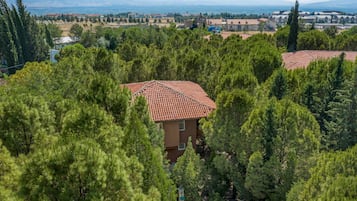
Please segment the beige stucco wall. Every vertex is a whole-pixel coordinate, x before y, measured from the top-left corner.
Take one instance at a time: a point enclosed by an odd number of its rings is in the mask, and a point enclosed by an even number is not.
[[[179,122],[177,121],[169,121],[167,122],[163,122],[163,126],[165,133],[165,147],[173,147],[178,146],[180,142],[179,129]]]
[[[165,147],[168,154],[168,160],[169,158],[171,162],[176,162],[177,158],[183,154],[185,152],[182,150],[178,150],[178,147],[180,143],[186,143],[186,147],[187,146],[187,142],[190,135],[193,143],[193,145],[196,149],[197,128],[197,120],[192,119],[194,120],[185,120],[185,131],[179,131],[179,122],[181,121],[173,121],[163,122],[163,126],[165,133]]]
[[[197,130],[197,120],[186,120],[185,123],[186,128],[185,131],[181,131],[180,134],[180,143],[186,143],[187,146],[187,144],[188,139],[191,135],[191,139],[193,143],[194,148],[196,144]]]

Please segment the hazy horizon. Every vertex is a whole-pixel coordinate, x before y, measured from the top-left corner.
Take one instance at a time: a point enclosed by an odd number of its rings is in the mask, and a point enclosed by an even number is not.
[[[252,0],[248,1],[244,0],[199,0],[201,1],[193,0],[183,0],[179,1],[173,0],[149,0],[151,1],[143,0],[126,0],[122,1],[114,0],[104,0],[100,1],[96,0],[80,0],[76,1],[68,0],[23,0],[24,4],[28,7],[79,7],[77,6],[85,7],[92,6],[94,7],[120,5],[147,6],[174,5],[176,6],[183,5],[234,5],[257,6],[262,6],[260,5],[269,6],[281,6],[294,5],[295,0],[272,0],[268,1],[264,0]],[[326,2],[330,2],[333,0],[300,0],[299,3],[303,5],[306,4],[306,5],[314,3]],[[6,0],[9,4],[14,4],[17,0]]]

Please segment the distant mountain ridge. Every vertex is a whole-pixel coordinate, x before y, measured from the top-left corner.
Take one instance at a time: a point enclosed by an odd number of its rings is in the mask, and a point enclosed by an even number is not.
[[[94,8],[105,7],[113,7],[122,6],[126,7],[130,6],[132,7],[137,6],[141,7],[150,6],[194,6],[209,5],[219,7],[219,1],[213,0],[198,1],[192,0],[183,0],[179,1],[171,0],[150,0],[150,4],[148,0],[98,0],[79,0],[75,1],[71,0],[23,0],[26,7],[35,9],[36,8],[54,9],[55,8],[73,8],[90,7]],[[329,0],[324,2],[316,3],[305,3],[301,0],[300,6],[301,10],[317,11],[326,10],[335,10],[344,11],[350,13],[357,13],[357,4],[356,0]],[[264,6],[276,6],[277,10],[284,6],[289,7],[289,5],[293,6],[293,3],[286,0],[285,1],[281,0],[282,5],[278,5],[262,4],[264,8]],[[236,0],[222,0],[221,2],[222,6],[230,2],[233,4],[228,6],[233,6],[237,7],[238,2],[243,2]],[[17,0],[4,0],[10,4],[15,4]],[[251,4],[258,2],[258,0],[251,0]],[[213,5],[208,3],[214,2],[216,3]],[[257,8],[257,14],[260,8]],[[278,2],[274,0],[273,2]],[[248,12],[255,13],[250,11]]]
[[[308,7],[325,8],[329,8],[333,10],[338,10],[340,8],[355,8],[357,14],[357,1],[355,0],[330,0],[332,1],[316,3],[307,4]]]

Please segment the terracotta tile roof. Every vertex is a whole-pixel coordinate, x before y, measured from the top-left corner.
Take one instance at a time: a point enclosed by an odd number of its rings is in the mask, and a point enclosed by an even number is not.
[[[257,19],[227,19],[227,24],[229,25],[233,24],[231,25],[259,25],[260,23],[261,22]]]
[[[215,104],[198,84],[188,81],[158,81],[154,80],[154,81],[126,84],[123,85],[131,90],[133,97],[144,96],[147,100],[151,116],[155,122],[175,120],[186,119],[196,119],[208,116],[209,113],[216,108]]]
[[[351,61],[355,61],[355,60],[357,56],[357,52],[347,51],[323,51],[309,50],[305,50],[303,51],[299,51],[291,53],[283,53],[282,56],[285,66],[287,69],[306,68],[309,64],[311,62],[320,59],[326,59],[330,58],[337,57],[343,52],[347,53],[345,59]]]

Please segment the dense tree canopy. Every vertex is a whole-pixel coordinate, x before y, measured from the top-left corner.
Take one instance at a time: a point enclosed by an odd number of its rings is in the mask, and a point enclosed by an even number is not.
[[[282,28],[274,35],[258,34],[246,40],[235,34],[225,39],[218,35],[209,35],[204,29],[180,30],[173,26],[166,28],[146,26],[111,28],[96,28],[95,32],[76,33],[76,37],[81,38],[78,44],[64,47],[57,56],[58,63],[39,62],[27,62],[24,68],[8,78],[5,85],[0,86],[0,200],[155,200],[170,201],[177,200],[177,187],[183,187],[187,200],[227,200],[231,199],[254,200],[301,200],[356,199],[355,191],[356,175],[355,166],[357,135],[357,63],[346,61],[344,54],[337,58],[314,61],[306,69],[288,70],[283,68],[281,54],[288,46],[290,28],[294,25],[293,14],[290,25]],[[122,83],[155,80],[189,80],[200,84],[217,105],[217,109],[199,123],[204,135],[198,156],[190,144],[175,165],[170,166],[165,158],[164,139],[163,131],[151,120],[146,100],[141,96],[133,100],[128,90],[121,87]],[[59,36],[54,27],[36,25],[19,0],[18,7],[11,9],[1,0],[0,24],[1,31],[0,45],[6,44],[6,53],[0,48],[0,53],[9,64],[17,64],[21,61],[38,61],[46,44],[46,33],[35,37],[32,33],[39,33],[45,27],[50,37]],[[356,28],[336,35],[298,29],[297,49],[353,49]]]
[[[17,0],[17,5],[12,7],[8,6],[5,0],[0,0],[0,26],[2,31],[0,33],[0,55],[7,61],[7,65],[10,66],[21,64],[23,64],[28,61],[44,61],[47,57],[49,47],[47,43],[43,40],[45,37],[45,29],[37,24],[35,20],[26,10],[22,0]]]

